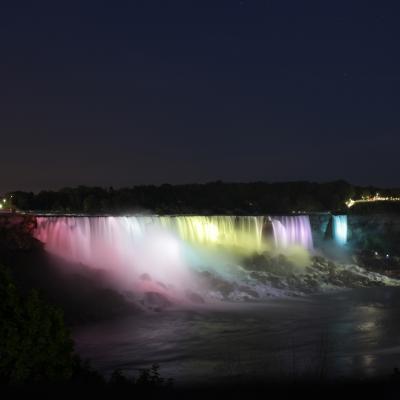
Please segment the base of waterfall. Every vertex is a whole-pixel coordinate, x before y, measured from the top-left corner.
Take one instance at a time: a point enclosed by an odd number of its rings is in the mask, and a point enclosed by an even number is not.
[[[400,281],[376,272],[369,271],[357,265],[337,263],[320,256],[313,256],[309,265],[300,269],[282,255],[274,256],[263,254],[245,258],[241,266],[231,266],[231,277],[226,277],[211,270],[195,271],[197,281],[206,289],[201,292],[186,291],[185,295],[188,303],[198,304],[222,302],[261,302],[271,298],[294,297],[301,297],[347,289],[387,286],[400,286]],[[161,290],[157,292],[147,292],[141,295],[126,294],[133,300],[137,301],[147,309],[158,311],[175,305],[170,299],[177,297],[173,290],[159,282]],[[152,280],[151,275],[147,274],[145,280]]]
[[[62,274],[59,280],[67,283],[78,291],[99,293],[98,304],[109,303],[114,307],[110,315],[110,307],[98,307],[98,312],[94,312],[95,319],[102,319],[100,314],[105,310],[105,318],[121,313],[126,314],[141,312],[159,312],[176,309],[200,309],[217,308],[240,303],[263,303],[276,299],[305,298],[316,295],[354,289],[382,287],[400,287],[400,280],[364,268],[354,264],[338,263],[319,255],[311,257],[308,265],[299,267],[283,255],[265,253],[252,255],[242,259],[240,264],[226,265],[224,269],[206,268],[192,270],[190,276],[194,285],[179,287],[165,283],[148,273],[139,276],[140,283],[133,289],[121,289],[119,283],[109,271],[78,264],[72,264],[54,256],[49,256],[51,265]],[[86,303],[92,304],[95,298],[89,301],[86,295],[79,294],[73,300],[79,301],[79,297]]]
[[[347,264],[335,262],[322,256],[315,256],[311,257],[309,265],[300,268],[289,261],[285,256],[281,255],[273,257],[267,254],[253,256],[247,259],[242,267],[248,274],[246,281],[247,284],[257,289],[259,294],[258,298],[262,298],[263,292],[269,296],[279,295],[290,296],[301,296],[343,289],[383,286],[400,286],[400,281],[386,276],[376,272],[369,271],[355,264]],[[258,289],[261,285],[262,289]]]

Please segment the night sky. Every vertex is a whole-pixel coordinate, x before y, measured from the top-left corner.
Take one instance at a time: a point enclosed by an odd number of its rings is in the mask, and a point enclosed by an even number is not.
[[[127,186],[139,184],[183,183],[215,181],[347,180],[352,183],[400,187],[398,152],[400,145],[400,1],[251,1],[132,0],[128,1],[31,2],[7,1],[0,6],[0,147],[0,191],[49,189],[80,185]]]

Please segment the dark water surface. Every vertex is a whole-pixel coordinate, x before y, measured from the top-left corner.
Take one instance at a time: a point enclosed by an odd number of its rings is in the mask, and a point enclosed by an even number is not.
[[[117,367],[135,375],[138,369],[148,367],[153,363],[160,363],[162,376],[174,378],[177,383],[210,382],[223,378],[244,379],[251,377],[317,377],[321,375],[331,377],[371,377],[390,374],[395,366],[400,366],[400,288],[376,288],[372,289],[361,289],[300,299],[272,300],[262,304],[230,304],[216,307],[193,310],[177,310],[141,315],[79,327],[74,330],[73,334],[78,352],[85,358],[91,359],[94,366],[107,374]]]

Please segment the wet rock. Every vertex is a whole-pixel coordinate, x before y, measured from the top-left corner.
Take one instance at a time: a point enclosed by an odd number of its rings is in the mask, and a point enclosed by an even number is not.
[[[277,256],[272,256],[267,253],[263,253],[262,255],[258,254],[244,259],[242,263],[244,269],[249,271],[260,272],[268,272],[277,275],[281,276],[285,276],[289,273],[295,272],[296,268],[293,263],[288,260],[284,255],[280,254]]]
[[[270,278],[269,274],[260,272],[251,272],[250,277],[258,282],[259,282],[263,284],[267,284],[270,282]]]
[[[165,296],[160,293],[151,291],[152,292],[148,292],[144,293],[144,305],[152,307],[165,308],[171,306],[172,304]]]
[[[249,295],[254,299],[259,298],[259,294],[254,290],[246,286],[241,285],[238,289],[243,292]]]
[[[205,302],[205,301],[202,296],[194,292],[187,290],[185,293],[186,297],[192,302],[198,304],[204,304]]]
[[[164,289],[168,289],[167,285],[166,285],[163,283],[159,281],[155,282],[161,287]]]
[[[232,293],[235,288],[235,284],[218,277],[214,275],[207,271],[205,271],[200,273],[200,277],[207,287],[214,291],[221,292],[222,296],[226,298]]]

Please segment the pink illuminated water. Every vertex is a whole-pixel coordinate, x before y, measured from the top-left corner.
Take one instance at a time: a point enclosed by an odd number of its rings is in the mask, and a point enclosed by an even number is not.
[[[270,241],[264,231],[264,227],[272,224],[273,242],[280,253],[293,246],[301,247],[307,250],[312,250],[312,234],[308,216],[273,217],[197,216],[137,216],[121,217],[54,216],[50,217],[38,217],[35,237],[44,243],[47,250],[51,253],[74,262],[109,272],[114,283],[121,289],[142,292],[161,292],[172,300],[188,290],[203,294],[204,290],[195,274],[196,268],[206,269],[231,279],[227,260],[235,266],[241,261],[233,255],[238,250],[247,252],[246,254],[270,250]]]

